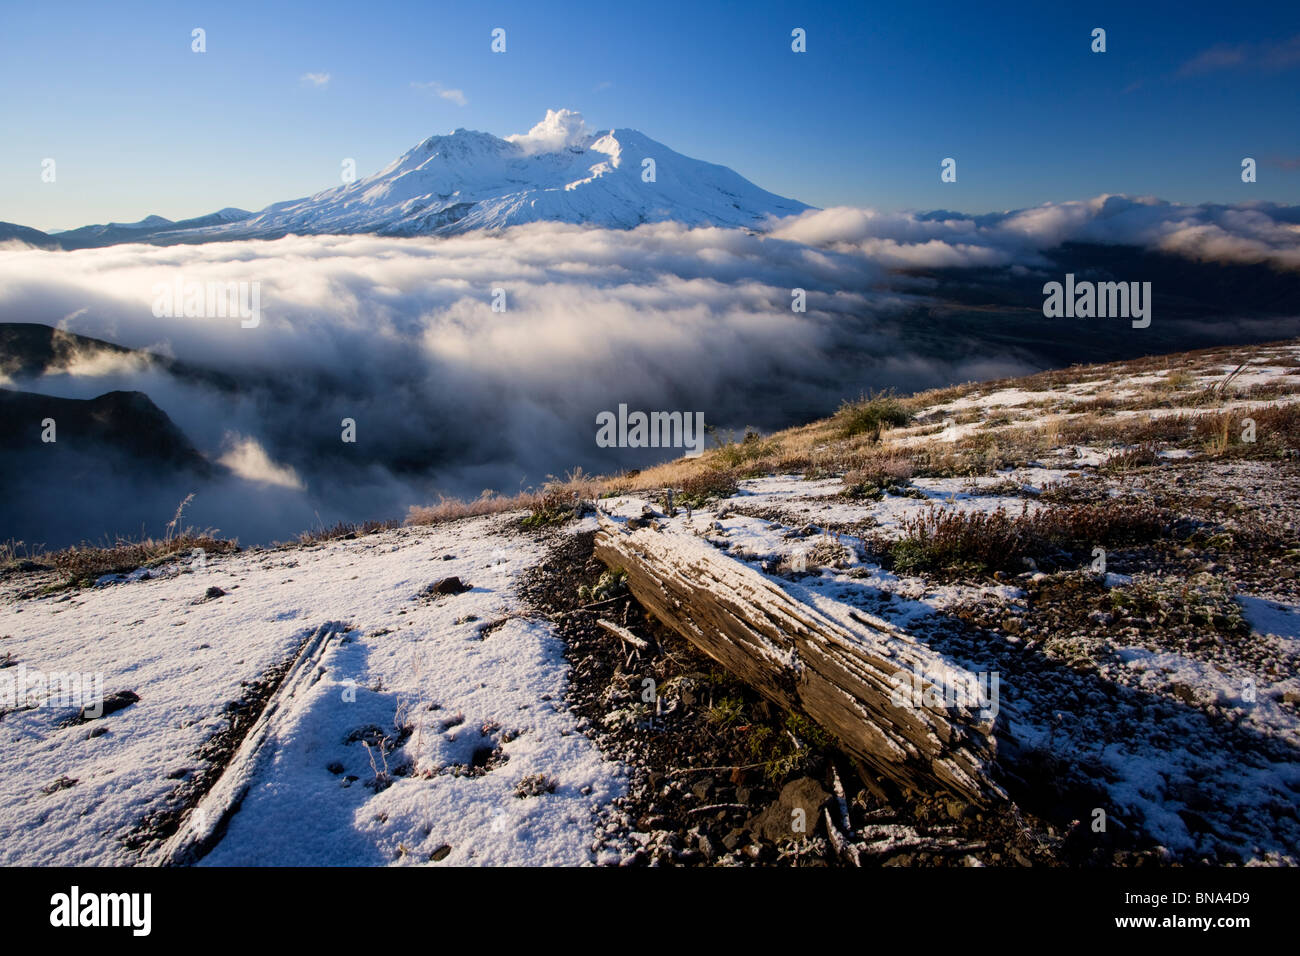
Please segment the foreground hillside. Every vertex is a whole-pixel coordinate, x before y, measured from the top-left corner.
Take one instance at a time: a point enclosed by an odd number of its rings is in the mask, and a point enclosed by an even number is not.
[[[66,705],[6,703],[0,716],[0,831],[5,862],[424,863],[765,863],[903,865],[1294,863],[1300,846],[1300,579],[1300,509],[1294,489],[1300,462],[1300,345],[1292,342],[1077,368],[911,396],[867,398],[812,426],[725,442],[703,456],[612,479],[573,478],[538,495],[416,508],[405,527],[342,528],[284,548],[237,552],[201,538],[120,555],[80,552],[13,561],[0,584],[0,684],[18,669],[102,673],[103,717]],[[643,611],[618,573],[591,558],[597,508],[616,523],[696,536],[812,606],[898,625],[957,668],[997,678],[1004,805],[981,811],[940,794],[906,792],[844,756],[816,724],[768,704]]]

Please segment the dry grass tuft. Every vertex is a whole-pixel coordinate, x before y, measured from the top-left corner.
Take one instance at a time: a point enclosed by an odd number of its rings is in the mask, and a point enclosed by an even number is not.
[[[844,402],[830,420],[842,438],[851,438],[865,434],[872,443],[878,442],[885,428],[905,426],[911,418],[911,414],[896,395],[890,389],[882,392],[862,396],[857,400]]]
[[[1118,546],[1147,540],[1172,528],[1172,517],[1148,504],[1090,503],[1054,505],[1029,514],[1027,501],[1019,515],[1011,515],[1003,507],[991,512],[959,511],[933,507],[901,522],[903,535],[888,548],[897,569],[906,572],[924,570],[974,573],[995,570],[1023,570],[1024,558],[1041,558],[1053,552],[1087,550],[1095,546]]]
[[[85,543],[58,551],[41,555],[39,561],[52,567],[65,576],[65,585],[79,585],[89,583],[104,575],[126,573],[142,567],[155,566],[175,557],[192,555],[196,549],[208,554],[228,553],[238,550],[237,542],[217,538],[209,532],[199,533],[188,530],[164,539],[144,538],[136,540],[120,538],[110,544],[93,545]]]
[[[55,551],[47,551],[41,546],[28,547],[22,542],[11,541],[0,547],[0,571],[56,570],[65,580],[57,587],[84,586],[104,575],[127,573],[142,567],[156,566],[182,555],[193,555],[197,550],[207,554],[219,554],[238,551],[237,540],[219,538],[215,529],[199,530],[182,526],[183,512],[195,496],[191,494],[181,501],[171,520],[167,522],[163,538],[141,536],[137,539],[122,537],[96,544],[85,542]]]
[[[486,515],[523,511],[531,512],[524,522],[529,526],[542,526],[561,522],[586,511],[586,503],[604,496],[622,493],[630,488],[629,476],[594,478],[577,469],[562,480],[552,477],[540,490],[528,489],[511,496],[503,496],[490,489],[484,491],[477,500],[468,501],[442,496],[437,504],[429,506],[411,506],[404,522],[406,526],[426,526]]]
[[[331,527],[321,527],[302,532],[297,536],[296,543],[306,545],[339,539],[352,539],[402,526],[400,521],[391,520],[372,520],[359,523],[339,522]]]

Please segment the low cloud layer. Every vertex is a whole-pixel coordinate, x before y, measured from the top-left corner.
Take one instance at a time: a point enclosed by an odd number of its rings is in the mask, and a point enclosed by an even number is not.
[[[1261,202],[1232,205],[1181,205],[1155,199],[1108,195],[1088,200],[1047,204],[1013,212],[974,216],[957,213],[880,213],[874,210],[842,207],[808,213],[780,222],[771,235],[844,252],[856,252],[882,265],[897,268],[1004,266],[1042,266],[1048,263],[1041,253],[1067,242],[1126,244],[1174,254],[1193,260],[1245,264],[1264,263],[1281,268],[1300,269],[1300,207]]]
[[[888,386],[910,389],[1027,372],[1049,361],[1040,350],[988,344],[977,325],[915,326],[942,290],[890,270],[977,266],[1052,276],[1048,251],[1068,240],[1131,243],[1193,259],[1300,268],[1298,209],[1278,206],[1186,207],[1114,196],[993,216],[882,214],[862,209],[829,209],[781,221],[767,234],[659,223],[624,232],[543,223],[445,239],[318,237],[170,247],[119,246],[68,253],[11,248],[0,253],[0,319],[48,324],[224,373],[239,384],[233,392],[126,359],[86,358],[66,374],[0,384],[83,399],[117,388],[147,391],[210,460],[226,465],[236,485],[194,500],[192,518],[255,542],[291,535],[317,514],[324,523],[397,515],[441,492],[474,495],[487,486],[508,493],[575,466],[603,473],[671,456],[597,446],[595,416],[625,404],[631,409],[700,412],[719,429],[773,428],[828,413],[843,396]],[[242,328],[239,318],[156,317],[152,308],[157,287],[182,282],[258,283],[261,312],[256,328]],[[572,136],[573,126],[558,118],[537,137]],[[807,312],[791,311],[792,289],[806,289]],[[148,503],[165,520],[176,502]],[[343,441],[344,418],[353,420],[356,442]],[[1046,319],[1022,320],[1050,339]],[[59,534],[94,537],[108,528]],[[1063,349],[1077,332],[1061,328]]]

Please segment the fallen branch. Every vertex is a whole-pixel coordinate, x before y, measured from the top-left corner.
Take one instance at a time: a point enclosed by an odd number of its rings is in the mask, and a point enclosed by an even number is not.
[[[715,811],[740,810],[747,810],[751,809],[747,804],[731,803],[724,803],[694,808],[687,811],[687,815]]]
[[[645,650],[649,649],[649,643],[643,639],[631,633],[628,629],[603,619],[599,619],[595,622],[602,628],[638,650]]]
[[[859,868],[861,863],[857,848],[851,844],[836,826],[828,809],[823,809],[824,822],[830,843],[838,856],[843,860]]]

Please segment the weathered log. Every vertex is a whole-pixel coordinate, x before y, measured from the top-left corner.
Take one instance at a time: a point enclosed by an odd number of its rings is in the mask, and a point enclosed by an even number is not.
[[[940,789],[982,807],[1006,797],[1005,790],[993,779],[996,713],[943,706],[953,687],[968,686],[972,676],[898,628],[846,608],[836,616],[797,599],[771,579],[725,554],[694,534],[642,528],[631,531],[601,515],[594,554],[608,566],[624,570],[631,593],[651,613],[750,686],[783,707],[798,709],[832,733],[846,752],[908,790],[925,794]],[[903,674],[926,692],[898,694]]]

